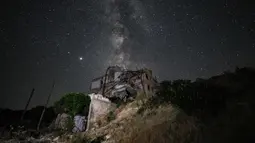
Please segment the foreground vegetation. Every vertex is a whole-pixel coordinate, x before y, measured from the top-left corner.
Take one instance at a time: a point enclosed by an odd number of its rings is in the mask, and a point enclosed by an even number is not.
[[[90,97],[83,93],[69,93],[62,96],[60,100],[55,102],[54,105],[54,107],[57,113],[60,113],[65,112],[72,116],[73,117],[78,114],[86,114],[85,111],[88,111],[89,106],[90,102]]]

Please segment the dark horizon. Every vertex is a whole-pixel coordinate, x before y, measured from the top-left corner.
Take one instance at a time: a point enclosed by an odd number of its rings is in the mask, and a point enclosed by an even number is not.
[[[91,80],[103,74],[108,66],[117,64],[132,69],[144,67],[152,69],[154,75],[161,80],[208,78],[229,70],[233,71],[237,67],[255,67],[255,15],[254,2],[250,0],[233,0],[223,1],[219,0],[211,1],[197,0],[191,1],[185,0],[179,1],[157,0],[107,0],[99,1],[89,0],[85,1],[77,0],[56,0],[26,1],[12,0],[2,4],[3,15],[0,20],[0,44],[4,67],[0,74],[3,81],[3,92],[0,98],[0,108],[23,109],[27,101],[32,88],[35,88],[35,93],[29,108],[45,104],[48,95],[53,81],[56,80],[56,86],[52,95],[50,105],[64,94],[70,92],[84,92],[88,91]]]

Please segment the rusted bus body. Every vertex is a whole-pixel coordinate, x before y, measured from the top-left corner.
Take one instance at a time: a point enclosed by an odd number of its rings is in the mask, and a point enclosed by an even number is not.
[[[102,94],[103,95],[108,98],[120,98],[122,99],[131,96],[135,96],[140,93],[143,93],[149,96],[150,96],[154,95],[155,91],[155,86],[156,88],[157,83],[156,79],[152,76],[152,71],[147,69],[143,69],[135,71],[121,69],[120,67],[110,67],[106,72],[106,74],[93,80],[92,81],[90,89],[92,93]]]

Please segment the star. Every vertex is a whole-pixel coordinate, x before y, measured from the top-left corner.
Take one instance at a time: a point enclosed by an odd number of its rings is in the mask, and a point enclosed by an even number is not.
[[[148,68],[152,70],[153,75],[160,77],[159,80],[192,79],[203,77],[208,78],[235,66],[250,66],[255,67],[255,42],[254,13],[252,8],[246,9],[243,2],[239,3],[227,1],[224,8],[223,0],[218,0],[208,3],[203,0],[195,2],[160,0],[156,2],[152,0],[119,0],[89,1],[62,0],[61,4],[49,1],[39,2],[31,2],[32,10],[30,4],[16,3],[6,5],[6,9],[13,9],[14,12],[4,13],[4,17],[0,21],[0,41],[1,53],[3,53],[4,69],[1,79],[8,82],[3,87],[11,90],[4,90],[3,95],[8,95],[0,99],[0,108],[6,105],[11,108],[23,109],[29,93],[29,88],[35,87],[38,92],[29,106],[44,104],[44,96],[50,89],[48,81],[57,80],[59,88],[53,89],[57,96],[54,100],[59,100],[63,93],[80,91],[89,92],[90,80],[100,76],[105,72],[108,66],[120,65],[128,70],[136,70],[142,68]],[[60,84],[67,80],[68,84]],[[20,74],[14,74],[18,69]],[[19,102],[12,100],[17,98]],[[40,89],[45,87],[45,91]]]

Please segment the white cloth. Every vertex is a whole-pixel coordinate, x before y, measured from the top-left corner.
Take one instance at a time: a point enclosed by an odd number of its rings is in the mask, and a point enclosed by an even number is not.
[[[81,132],[85,130],[85,122],[86,124],[85,116],[76,115],[74,118],[74,121],[75,125],[72,131],[75,132]]]

